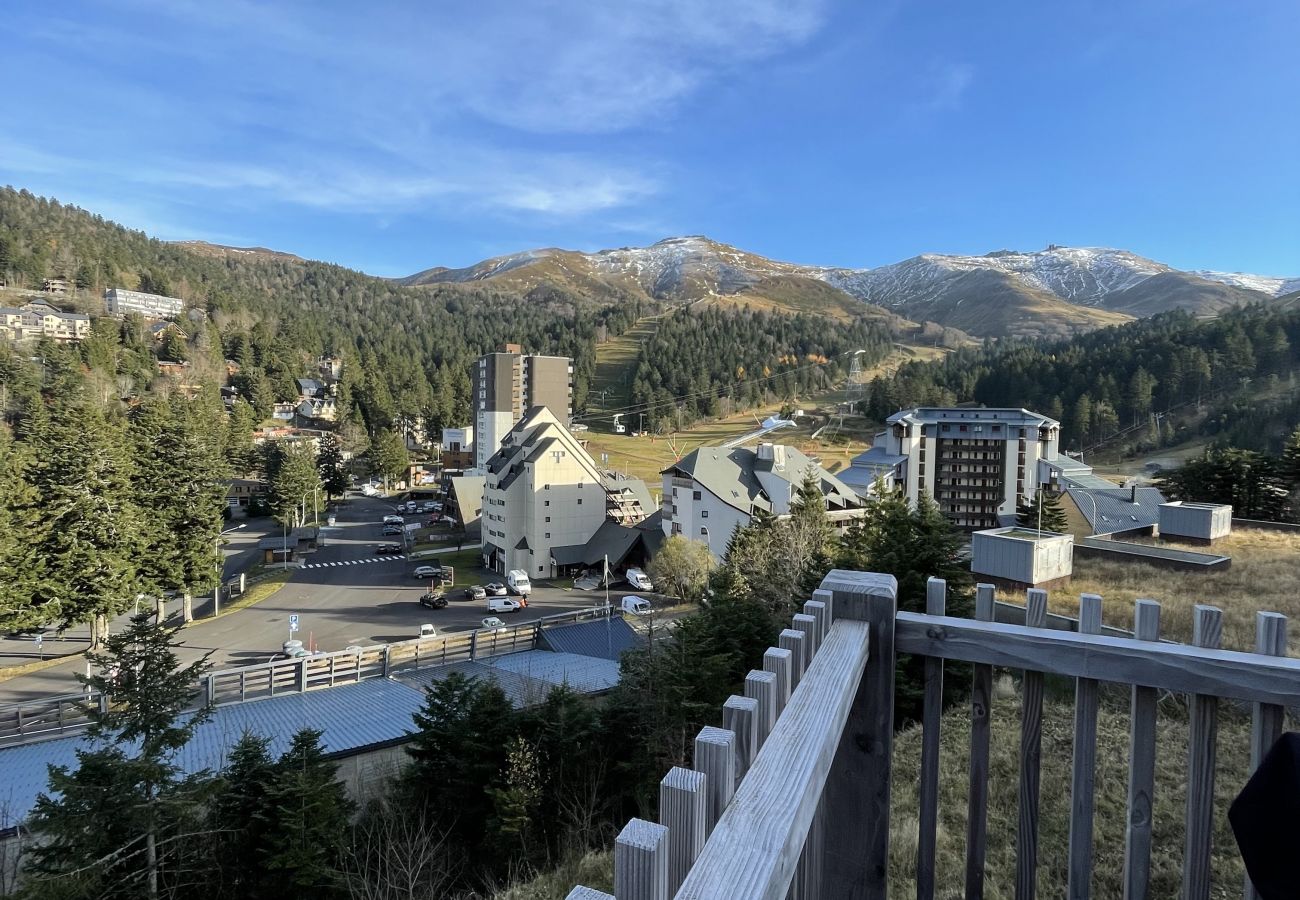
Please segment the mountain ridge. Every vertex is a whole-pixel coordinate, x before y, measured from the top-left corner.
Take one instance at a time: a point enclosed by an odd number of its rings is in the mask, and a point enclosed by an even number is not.
[[[1300,279],[1206,270],[1186,271],[1118,248],[1050,246],[1042,251],[997,250],[980,256],[925,253],[885,266],[861,269],[804,265],[775,260],[699,235],[666,238],[648,246],[613,248],[590,253],[549,247],[494,257],[467,267],[427,269],[396,281],[405,285],[454,282],[495,281],[525,287],[557,282],[598,291],[602,283],[643,292],[654,299],[685,302],[745,293],[772,279],[783,279],[785,294],[801,280],[822,282],[859,301],[917,322],[929,321],[980,336],[1056,336],[1119,323],[1176,308],[1211,316],[1233,306],[1269,301],[1300,288]],[[825,295],[809,286],[807,293]]]

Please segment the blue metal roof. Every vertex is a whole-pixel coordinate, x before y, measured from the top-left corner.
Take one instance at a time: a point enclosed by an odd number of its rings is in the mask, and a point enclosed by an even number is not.
[[[625,650],[643,645],[643,640],[631,626],[619,616],[613,616],[601,621],[595,621],[542,630],[539,640],[539,649],[617,661]]]
[[[413,729],[412,716],[423,704],[423,691],[396,680],[372,679],[358,683],[213,708],[211,717],[197,728],[191,741],[181,750],[175,762],[187,773],[221,769],[229,751],[246,731],[270,738],[269,752],[282,755],[296,732],[307,726],[324,732],[320,741],[327,754],[346,754],[402,738]],[[76,749],[92,746],[84,736],[80,735],[0,749],[0,809],[5,809],[10,821],[0,821],[0,829],[27,817],[39,793],[48,789],[47,765],[76,766]]]

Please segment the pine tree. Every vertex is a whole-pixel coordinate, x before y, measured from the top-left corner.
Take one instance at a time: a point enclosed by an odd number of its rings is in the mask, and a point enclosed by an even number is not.
[[[274,780],[266,797],[263,838],[257,856],[267,897],[311,896],[328,898],[347,896],[339,872],[353,806],[337,776],[337,765],[326,758],[320,743],[322,732],[307,728],[295,734],[289,747],[276,764]]]
[[[26,477],[32,461],[24,445],[16,443],[5,424],[0,423],[0,631],[16,630],[45,624],[48,611],[34,602],[35,589],[42,579],[47,560],[37,551],[42,542],[42,522],[39,512],[39,497]]]
[[[153,623],[150,611],[134,615],[125,631],[107,638],[102,652],[91,652],[86,659],[97,674],[79,680],[110,698],[103,709],[92,714],[91,748],[78,751],[78,768],[50,767],[50,792],[39,796],[29,824],[38,837],[33,849],[33,871],[38,879],[61,877],[70,873],[90,880],[96,889],[85,896],[155,898],[166,888],[168,880],[188,867],[181,862],[198,848],[183,835],[194,824],[205,795],[202,779],[183,776],[175,762],[176,753],[187,743],[206,713],[186,714],[198,693],[198,681],[208,668],[206,656],[183,667],[174,651],[176,628]]]
[[[1024,528],[1064,534],[1068,528],[1068,520],[1060,502],[1060,495],[1056,492],[1042,488],[1031,498],[1019,498],[1017,504],[1017,524]]]
[[[386,479],[395,479],[405,475],[409,464],[409,456],[404,442],[401,436],[392,430],[384,430],[375,436],[369,452],[370,463],[373,471]]]
[[[140,543],[140,518],[131,487],[132,462],[121,429],[107,421],[101,409],[89,398],[81,377],[59,375],[47,408],[28,412],[33,428],[31,440],[33,459],[29,477],[39,499],[39,513],[44,524],[38,551],[48,564],[33,596],[44,617],[61,621],[65,626],[78,622],[91,622],[94,634],[99,634],[96,618],[114,616],[131,606],[138,592],[136,565]]]
[[[328,433],[321,438],[319,451],[317,455],[317,466],[320,479],[328,501],[335,497],[344,495],[350,483],[349,474],[345,466],[341,445],[337,435]]]
[[[230,751],[227,764],[214,787],[214,799],[208,810],[207,826],[214,842],[212,861],[216,883],[220,885],[220,896],[238,900],[273,896],[264,888],[261,868],[252,864],[268,843],[268,832],[274,825],[270,799],[276,788],[277,768],[268,751],[269,739],[246,732]]]
[[[296,527],[305,524],[309,512],[316,512],[316,494],[320,486],[320,478],[316,466],[315,457],[308,446],[280,441],[267,447],[267,475],[270,505],[274,516],[283,523]]]

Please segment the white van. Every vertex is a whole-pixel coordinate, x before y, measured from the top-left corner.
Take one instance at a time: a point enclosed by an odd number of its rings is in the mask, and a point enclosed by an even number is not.
[[[646,615],[652,612],[651,604],[643,598],[632,596],[625,596],[621,599],[620,608],[622,612],[638,616]]]
[[[653,591],[653,583],[646,573],[641,568],[627,568],[625,575],[626,581],[633,589],[644,591]]]
[[[531,584],[525,571],[516,569],[508,572],[506,578],[507,587],[510,592],[525,597],[531,592]]]
[[[490,613],[505,613],[518,611],[522,608],[522,604],[517,600],[511,598],[495,597],[487,599],[487,608]]]

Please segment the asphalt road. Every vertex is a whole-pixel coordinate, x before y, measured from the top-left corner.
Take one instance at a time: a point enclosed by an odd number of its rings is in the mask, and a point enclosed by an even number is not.
[[[310,564],[342,563],[294,570],[291,579],[271,597],[252,607],[210,620],[210,601],[195,606],[196,622],[178,635],[185,645],[178,654],[184,663],[206,653],[217,670],[271,660],[289,636],[289,615],[299,615],[300,631],[293,636],[308,645],[329,652],[355,644],[366,645],[416,638],[423,623],[433,623],[439,633],[473,629],[489,614],[486,601],[466,601],[462,591],[451,590],[449,607],[430,611],[417,603],[428,584],[413,577],[414,568],[431,560],[378,560],[373,553],[377,544],[394,540],[381,534],[383,515],[393,510],[391,505],[381,500],[352,495],[337,507],[335,528],[326,529],[326,545],[303,559]],[[0,682],[0,705],[80,690],[73,674],[86,669],[83,661],[71,661],[40,672]],[[535,587],[526,609],[500,616],[507,625],[519,624],[548,615],[604,604],[604,592],[584,592],[543,584]],[[233,541],[226,546],[228,571],[238,571],[250,564],[256,542],[268,529],[250,527],[227,536]],[[456,573],[456,588],[501,579],[493,573],[460,569]],[[609,592],[613,601],[633,591],[617,588]]]

